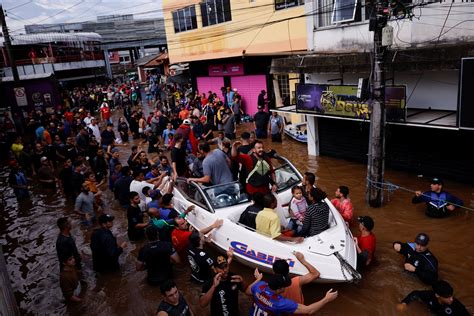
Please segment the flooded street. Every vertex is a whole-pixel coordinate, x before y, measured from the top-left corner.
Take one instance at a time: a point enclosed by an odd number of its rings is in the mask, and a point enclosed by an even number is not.
[[[5,189],[1,191],[0,222],[0,242],[4,247],[9,272],[16,298],[23,315],[154,315],[161,296],[159,289],[145,284],[146,272],[135,272],[136,255],[142,243],[131,243],[120,258],[122,268],[120,274],[97,277],[93,271],[89,239],[92,229],[88,230],[81,226],[78,217],[74,215],[72,201],[66,201],[61,194],[35,187],[30,201],[18,203],[11,189],[6,186],[8,172],[3,168],[0,174]],[[306,146],[286,138],[282,144],[272,144],[268,139],[265,144],[293,162],[301,172],[310,171],[317,175],[317,186],[326,191],[329,197],[333,197],[336,189],[339,185],[349,186],[355,215],[370,215],[375,221],[374,232],[377,238],[376,263],[365,273],[360,284],[310,285],[304,288],[305,299],[307,303],[320,299],[331,286],[340,292],[337,300],[325,306],[317,315],[396,315],[395,305],[412,290],[427,288],[417,280],[402,271],[402,258],[392,250],[392,241],[412,241],[417,233],[424,232],[430,236],[431,242],[429,247],[439,260],[440,278],[451,283],[455,291],[455,295],[470,311],[474,311],[474,277],[472,273],[474,258],[474,235],[472,231],[473,211],[458,209],[453,216],[445,219],[428,218],[424,214],[425,204],[411,205],[413,193],[403,190],[385,191],[385,205],[377,209],[370,208],[365,202],[366,177],[367,171],[365,165],[328,157],[308,157]],[[72,232],[83,258],[83,272],[88,288],[84,303],[71,307],[66,307],[59,286],[59,266],[56,255],[55,244],[57,233],[56,220],[64,215],[72,218],[73,228]],[[188,265],[175,268],[175,277],[177,284],[198,315],[206,315],[208,311],[199,308],[197,303],[202,288],[190,282]],[[386,169],[385,180],[404,188],[424,191],[429,189],[428,177]],[[112,230],[119,242],[128,241],[126,213],[113,198],[111,191],[106,191],[103,196],[108,211],[116,217]],[[466,207],[474,208],[474,190],[472,185],[446,180],[444,187],[447,191],[463,199]],[[234,262],[231,267],[232,271],[243,275],[249,282],[253,275],[251,269]],[[427,310],[420,304],[412,303],[406,315],[428,315]],[[246,315],[251,302],[242,293],[240,297],[242,315]],[[128,147],[121,147],[121,161],[126,162],[130,152]],[[353,224],[352,231],[357,235],[357,228]],[[249,123],[240,130],[252,128]]]

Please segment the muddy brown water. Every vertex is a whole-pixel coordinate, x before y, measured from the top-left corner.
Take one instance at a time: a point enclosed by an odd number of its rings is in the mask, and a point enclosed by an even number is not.
[[[97,278],[91,267],[92,263],[89,241],[91,230],[81,227],[78,217],[72,213],[73,205],[58,193],[35,187],[30,201],[18,203],[11,190],[6,184],[8,172],[2,168],[0,175],[4,188],[0,194],[0,242],[4,247],[9,273],[17,301],[23,315],[154,315],[161,296],[158,289],[147,285],[145,281],[146,272],[135,272],[135,260],[142,243],[131,243],[120,258],[122,272]],[[329,288],[339,290],[339,297],[320,311],[317,315],[396,315],[395,304],[412,290],[427,288],[413,277],[402,272],[402,259],[390,248],[394,240],[411,241],[418,232],[427,232],[431,238],[430,248],[440,262],[440,277],[449,281],[455,289],[455,294],[467,307],[470,311],[474,313],[474,235],[472,231],[473,211],[457,210],[453,216],[445,219],[431,219],[424,216],[424,205],[411,205],[412,193],[401,190],[385,193],[386,200],[384,206],[376,209],[368,207],[365,201],[366,165],[329,157],[308,157],[306,146],[285,137],[282,144],[265,143],[267,148],[273,148],[291,160],[301,172],[312,171],[317,175],[317,185],[333,196],[338,185],[347,185],[350,189],[350,196],[354,205],[355,216],[368,214],[374,218],[377,241],[376,260],[374,265],[363,273],[363,279],[357,284],[312,284],[304,287],[305,301],[309,303],[321,298]],[[72,306],[65,306],[59,286],[59,269],[55,249],[55,242],[58,231],[55,224],[57,218],[67,215],[72,219],[73,227],[72,233],[83,257],[83,274],[88,286],[84,303]],[[189,266],[176,266],[174,276],[179,288],[191,304],[197,315],[208,315],[210,310],[199,308],[198,301],[201,289],[189,281]],[[128,240],[126,213],[113,199],[113,195],[107,190],[104,194],[108,212],[116,216],[112,230],[119,242]],[[429,188],[427,177],[398,171],[386,170],[385,179],[402,187],[414,190],[425,190]],[[463,199],[467,207],[474,208],[474,191],[472,185],[446,181],[445,189]],[[253,277],[252,269],[235,262],[231,265],[231,270],[242,275],[248,282]],[[420,304],[412,303],[406,315],[429,315],[426,309]],[[241,315],[247,315],[251,301],[241,293],[240,300]],[[125,162],[129,154],[129,148],[122,147],[121,160]],[[247,124],[239,128],[248,130],[252,127]],[[351,230],[357,234],[357,227],[353,225]]]

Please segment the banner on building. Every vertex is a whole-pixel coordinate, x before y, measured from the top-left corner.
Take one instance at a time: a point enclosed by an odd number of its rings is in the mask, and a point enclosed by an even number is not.
[[[210,76],[221,76],[240,75],[244,75],[244,68],[243,63],[230,63],[228,64],[219,64],[209,65],[208,69],[209,75]]]
[[[302,84],[297,84],[296,90],[297,100],[296,111],[302,113],[312,113],[337,116],[348,117],[367,120],[370,119],[371,107],[370,108],[371,100],[362,100],[357,97],[357,86],[349,85]],[[391,86],[386,88],[385,94],[387,121],[399,121],[404,122],[406,118],[406,86]]]

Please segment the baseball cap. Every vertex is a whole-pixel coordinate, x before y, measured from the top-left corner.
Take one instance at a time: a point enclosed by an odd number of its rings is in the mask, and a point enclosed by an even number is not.
[[[187,125],[191,125],[191,123],[189,119],[185,119],[183,122],[183,124]]]
[[[214,264],[213,262],[214,267],[223,268],[228,264],[227,259],[223,256],[218,256],[214,262]]]
[[[371,231],[374,227],[374,223],[373,219],[369,216],[359,216],[357,220],[358,220],[358,222],[362,224],[367,230]]]
[[[148,193],[149,197],[153,199],[158,196],[161,196],[161,191],[157,189],[153,190],[150,190]]]
[[[109,214],[103,214],[101,215],[100,215],[98,220],[99,222],[99,224],[101,224],[113,221],[114,220],[114,216],[113,216]]]
[[[271,289],[275,291],[276,290],[283,288],[289,287],[292,284],[291,279],[289,276],[285,276],[280,274],[275,274],[269,279],[268,284],[270,288]]]
[[[48,158],[44,156],[40,158],[40,161],[41,163],[48,160]]]
[[[422,246],[427,246],[429,242],[430,239],[428,235],[424,233],[420,233],[416,236],[415,240],[415,244],[416,243]]]
[[[443,183],[442,179],[441,179],[437,177],[433,178],[432,178],[430,182],[432,184],[438,184],[443,185]]]
[[[111,151],[112,153],[119,152],[119,149],[116,147],[112,148]]]

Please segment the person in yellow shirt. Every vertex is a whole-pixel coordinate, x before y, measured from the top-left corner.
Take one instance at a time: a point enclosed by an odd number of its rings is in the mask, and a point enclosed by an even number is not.
[[[277,207],[277,202],[276,198],[273,194],[269,193],[264,196],[264,209],[257,214],[256,219],[256,231],[261,234],[271,237],[273,239],[281,241],[292,241],[298,243],[304,242],[304,237],[292,237],[282,234],[279,216],[276,213],[274,209]]]
[[[17,159],[18,158],[19,158],[23,151],[24,146],[22,140],[22,139],[19,135],[15,140],[13,144],[11,146],[11,150]]]

